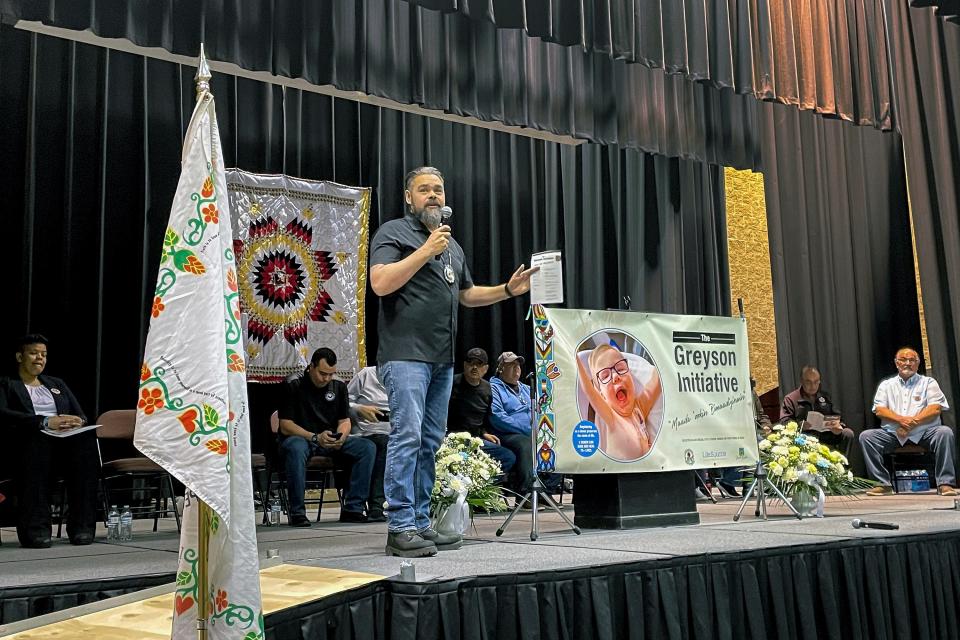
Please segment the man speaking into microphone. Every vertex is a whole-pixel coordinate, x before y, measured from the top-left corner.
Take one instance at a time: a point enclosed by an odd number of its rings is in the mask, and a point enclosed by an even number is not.
[[[446,205],[443,175],[434,167],[420,167],[407,173],[404,183],[405,216],[382,224],[370,244],[370,280],[372,289],[381,299],[378,321],[378,374],[388,394],[391,428],[387,449],[384,482],[388,528],[386,554],[407,557],[430,556],[439,550],[460,548],[461,537],[442,535],[431,528],[429,516],[430,498],[435,479],[435,456],[445,433],[448,402],[452,385],[458,310],[460,304],[470,307],[489,305],[528,292],[533,269],[525,270],[522,264],[503,285],[477,286],[472,281],[463,251],[443,221]]]

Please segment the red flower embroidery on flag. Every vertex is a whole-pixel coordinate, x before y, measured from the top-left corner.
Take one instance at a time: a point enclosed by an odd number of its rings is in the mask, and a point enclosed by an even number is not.
[[[183,270],[197,275],[201,275],[205,273],[206,269],[202,262],[194,255],[191,255],[186,258],[183,268]]]
[[[151,372],[149,368],[146,363],[142,363],[141,368],[140,376],[141,382],[145,381],[151,377]]]
[[[196,420],[199,415],[196,409],[190,408],[179,416],[178,419],[187,433],[193,433],[196,428]]]
[[[211,177],[207,177],[204,182],[201,190],[201,194],[203,198],[209,198],[213,193],[213,183]]]
[[[165,308],[161,297],[158,296],[153,299],[151,314],[156,319]]]
[[[223,610],[228,604],[227,593],[221,589],[217,591],[215,601],[216,607],[218,612]]]
[[[229,269],[227,273],[227,282],[228,286],[231,291],[236,292],[237,290],[237,283],[236,274],[233,269]]]
[[[164,405],[161,389],[157,388],[151,389],[143,389],[141,392],[141,397],[138,403],[138,408],[142,409],[146,415],[152,415],[157,408],[162,408]]]
[[[228,445],[227,440],[217,439],[206,441],[206,446],[211,452],[216,453],[222,455],[226,455],[228,451]]]
[[[203,217],[205,222],[210,223],[217,224],[219,220],[219,213],[215,204],[210,204],[202,208]]]

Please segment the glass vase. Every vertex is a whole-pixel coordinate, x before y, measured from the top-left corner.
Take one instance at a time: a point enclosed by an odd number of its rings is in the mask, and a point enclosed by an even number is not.
[[[810,493],[801,491],[793,494],[790,498],[790,501],[792,505],[802,517],[810,517],[814,515],[816,509],[817,499],[812,495]]]

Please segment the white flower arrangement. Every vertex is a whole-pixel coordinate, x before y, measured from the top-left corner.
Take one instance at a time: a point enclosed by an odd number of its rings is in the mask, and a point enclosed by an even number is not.
[[[784,424],[773,424],[771,433],[759,442],[761,461],[770,479],[788,498],[801,493],[816,495],[818,486],[826,495],[851,495],[873,486],[871,481],[856,477],[847,469],[848,461],[846,457],[823,444],[812,434],[803,432],[795,421]]]
[[[464,494],[466,503],[474,507],[480,507],[488,511],[505,511],[507,506],[500,489],[492,480],[502,472],[498,462],[482,451],[482,440],[464,432],[447,434],[436,456],[436,479],[431,497],[431,511],[435,515],[445,507],[453,504]]]

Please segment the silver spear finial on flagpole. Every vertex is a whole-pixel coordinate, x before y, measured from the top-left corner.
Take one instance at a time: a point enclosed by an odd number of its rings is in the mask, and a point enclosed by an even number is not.
[[[199,61],[197,71],[195,77],[197,99],[199,100],[202,93],[210,91],[210,80],[212,76],[205,55],[204,44],[201,42],[200,47]]]

